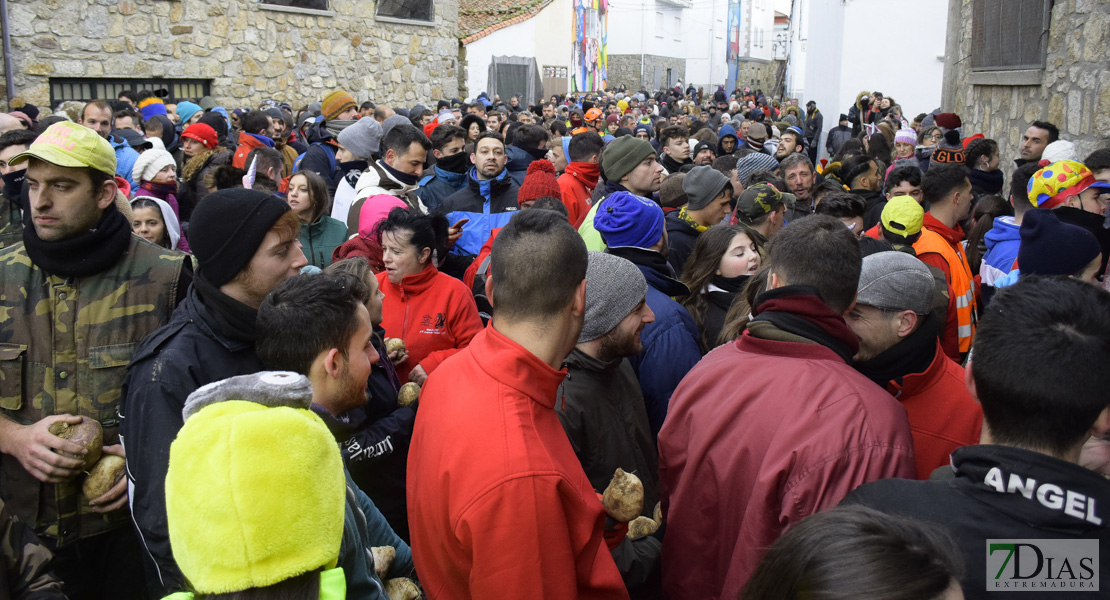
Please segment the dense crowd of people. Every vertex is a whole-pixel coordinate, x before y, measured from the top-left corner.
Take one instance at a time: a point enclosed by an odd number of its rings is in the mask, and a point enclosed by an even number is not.
[[[1110,503],[1110,276],[1110,147],[1081,158],[1051,122],[1029,123],[1017,157],[1000,157],[996,132],[966,131],[959,116],[939,109],[913,117],[881,92],[864,92],[828,129],[815,103],[720,86],[710,95],[694,87],[555,96],[528,106],[519,96],[440,100],[407,108],[362,102],[340,89],[301,109],[270,99],[250,108],[223,107],[211,97],[168,104],[162,91],[146,90],[43,110],[23,103],[0,123],[0,599],[633,598],[865,598],[912,600],[1009,597],[988,567],[987,540],[1110,540],[1103,512]],[[1096,577],[1110,575],[1110,555],[1104,553],[1039,591],[1098,594]]]

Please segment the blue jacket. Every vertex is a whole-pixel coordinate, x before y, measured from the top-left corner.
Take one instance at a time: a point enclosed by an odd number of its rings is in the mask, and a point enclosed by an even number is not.
[[[480,252],[482,246],[489,238],[493,229],[505,226],[515,212],[519,211],[517,196],[519,185],[512,180],[507,170],[503,170],[495,179],[478,181],[475,167],[471,168],[467,177],[467,185],[445,199],[440,210],[446,214],[450,225],[464,218],[470,220],[463,227],[463,231],[451,253],[475,256]]]
[[[506,154],[507,158],[506,169],[513,181],[518,186],[523,185],[523,180],[530,165],[536,158],[525,150],[515,145],[511,144],[506,146]]]
[[[657,436],[667,414],[670,399],[676,387],[701,358],[698,329],[691,316],[673,297],[689,295],[685,285],[675,279],[665,257],[657,252],[640,248],[619,247],[607,249],[609,253],[625,258],[636,264],[648,282],[646,302],[656,319],[644,327],[641,336],[643,350],[638,356],[629,357],[640,383],[654,440]]]
[[[466,186],[467,180],[467,173],[457,173],[446,171],[435,165],[434,170],[435,176],[418,190],[417,194],[429,212],[435,211],[442,205],[446,198]]]
[[[116,172],[117,175],[127,180],[133,190],[137,187],[132,175],[133,167],[139,155],[139,153],[130,146],[125,139],[112,137],[109,142],[115,150],[117,163]]]
[[[980,268],[981,282],[983,286],[995,287],[995,282],[1004,277],[1012,271],[1016,260],[1021,240],[1019,233],[1020,227],[1014,224],[1014,217],[1008,216],[995,217],[993,228],[984,237],[987,250],[983,257],[983,262]]]

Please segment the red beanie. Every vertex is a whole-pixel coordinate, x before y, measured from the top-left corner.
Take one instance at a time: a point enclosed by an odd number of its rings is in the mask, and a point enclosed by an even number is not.
[[[206,148],[213,149],[217,146],[218,142],[217,134],[213,128],[206,124],[198,122],[188,126],[181,135],[181,137],[195,140],[204,144]]]
[[[936,125],[945,129],[957,129],[962,126],[962,122],[959,116],[954,113],[940,113],[935,118]]]
[[[517,195],[519,204],[529,201],[533,201],[543,197],[551,197],[562,201],[561,189],[555,178],[555,171],[552,163],[545,159],[539,159],[532,162],[529,166],[525,177]]]

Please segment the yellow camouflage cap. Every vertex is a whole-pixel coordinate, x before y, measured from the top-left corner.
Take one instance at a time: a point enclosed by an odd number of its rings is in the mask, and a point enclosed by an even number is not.
[[[736,202],[735,215],[747,223],[771,212],[778,206],[782,204],[792,205],[796,199],[794,195],[781,192],[771,184],[763,183],[747,187]]]
[[[888,201],[881,214],[880,220],[884,228],[894,233],[907,237],[917,234],[922,229],[924,212],[923,208],[913,197],[905,195],[895,197]]]
[[[73,168],[90,168],[114,176],[116,171],[116,155],[111,145],[95,131],[87,127],[68,121],[61,121],[50,126],[32,143],[28,150],[14,157],[8,164],[15,165],[33,157],[59,166]]]

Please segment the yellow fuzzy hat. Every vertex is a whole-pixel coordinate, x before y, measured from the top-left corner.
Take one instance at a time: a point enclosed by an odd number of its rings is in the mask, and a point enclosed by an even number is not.
[[[343,532],[346,485],[340,453],[336,442],[321,419],[307,408],[312,392],[303,376],[289,373],[262,373],[219,382],[196,391],[207,395],[195,413],[186,408],[186,421],[171,447],[165,488],[168,528],[175,561],[197,592],[208,594],[226,593],[271,585],[304,573],[336,564]],[[309,390],[309,397],[283,398],[274,407],[239,398],[256,399],[270,387],[284,388],[286,397],[290,385]]]

